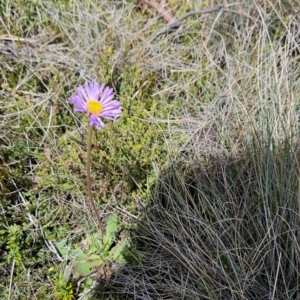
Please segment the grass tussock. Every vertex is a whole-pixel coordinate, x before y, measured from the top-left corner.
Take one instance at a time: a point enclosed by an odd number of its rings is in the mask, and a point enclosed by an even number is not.
[[[5,0],[0,2],[0,248],[0,299],[86,299],[98,297],[87,292],[95,283],[91,283],[96,276],[77,279],[68,267],[74,259],[76,250],[82,251],[97,231],[97,226],[85,202],[86,119],[76,113],[66,100],[84,80],[104,82],[114,88],[123,107],[123,117],[95,135],[93,144],[92,163],[93,194],[104,222],[113,213],[119,218],[117,242],[132,237],[131,254],[123,265],[114,259],[106,263],[110,276],[102,276],[99,297],[144,299],[299,299],[299,245],[298,154],[300,70],[300,32],[298,11],[294,1],[279,0],[275,3],[267,0],[245,1],[241,4],[231,2],[220,8],[218,1],[168,1],[170,13],[178,22],[171,26],[165,23],[156,11],[138,1],[46,0],[24,5],[22,0]],[[58,249],[57,242],[63,245],[64,256]],[[202,10],[211,8],[211,12],[203,14]]]
[[[245,145],[243,154],[234,157],[210,158],[207,167],[200,160],[194,160],[191,165],[180,167],[176,162],[166,174],[161,176],[152,197],[153,201],[151,206],[145,213],[144,218],[136,229],[134,235],[137,240],[137,256],[141,263],[135,267],[125,266],[110,283],[129,299],[283,299],[299,299],[299,281],[300,247],[299,232],[300,228],[299,201],[299,144],[295,145],[293,138],[275,146],[270,140],[263,142],[259,136],[252,144]]]

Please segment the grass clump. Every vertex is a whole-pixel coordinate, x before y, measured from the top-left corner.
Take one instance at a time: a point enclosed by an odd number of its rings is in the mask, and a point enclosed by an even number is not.
[[[112,280],[112,284],[119,285],[128,298],[141,299],[156,299],[160,298],[189,299],[296,299],[299,292],[299,231],[300,227],[299,216],[299,166],[298,162],[299,146],[296,138],[288,139],[277,145],[269,140],[265,141],[256,136],[251,144],[245,145],[243,154],[235,157],[208,158],[209,165],[205,167],[200,160],[191,161],[191,165],[180,166],[176,161],[166,175],[161,176],[152,198],[153,202],[135,233],[138,246],[138,254],[141,260],[139,267],[126,267]]]

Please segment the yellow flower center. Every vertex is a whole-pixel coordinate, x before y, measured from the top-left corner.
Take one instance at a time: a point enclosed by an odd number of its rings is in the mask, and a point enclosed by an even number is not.
[[[101,113],[103,109],[102,104],[98,101],[97,101],[92,100],[87,102],[87,108],[89,113],[92,114],[97,115]]]

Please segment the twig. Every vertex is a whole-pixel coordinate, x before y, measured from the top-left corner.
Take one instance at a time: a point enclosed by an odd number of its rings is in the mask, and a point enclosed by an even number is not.
[[[163,1],[160,3],[154,2],[156,1],[148,0],[141,0],[141,3],[149,6],[153,8],[159,13],[161,14],[163,18],[166,23],[174,22],[175,20],[175,19],[172,15],[167,8],[168,6],[166,2],[164,1]]]
[[[162,34],[170,32],[176,30],[180,27],[182,21],[192,16],[212,13],[217,11],[228,12],[238,14],[247,18],[248,18],[254,22],[258,21],[257,20],[257,19],[252,17],[246,13],[242,11],[233,10],[223,5],[218,5],[214,7],[207,9],[197,11],[193,11],[185,14],[183,16],[176,20],[173,17],[173,21],[168,23],[162,28],[152,35],[151,39],[153,39]]]
[[[174,19],[173,22],[171,22],[166,25],[155,33],[153,34],[151,38],[153,39],[162,34],[167,33],[171,31],[177,30],[180,26],[182,21],[187,18],[195,15],[202,14],[206,14],[210,13],[224,9],[224,7],[223,5],[219,5],[212,8],[198,11],[193,11],[185,14],[177,20]]]
[[[212,8],[208,9],[207,9],[196,11],[192,11],[190,12],[185,14],[177,20],[176,21],[175,23],[179,23],[183,21],[185,19],[192,16],[200,14],[206,14],[211,13],[217,11],[223,10],[225,8],[224,5],[218,5]],[[173,22],[172,26],[174,24]]]

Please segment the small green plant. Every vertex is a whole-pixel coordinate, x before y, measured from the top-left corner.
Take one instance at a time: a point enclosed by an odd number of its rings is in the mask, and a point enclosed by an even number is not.
[[[100,269],[103,269],[110,265],[112,262],[121,264],[126,262],[126,255],[129,244],[129,239],[126,237],[120,238],[121,230],[118,223],[118,217],[115,215],[111,215],[106,222],[105,234],[102,238],[99,232],[88,236],[78,245],[69,246],[67,240],[63,240],[55,244],[60,254],[65,260],[70,262],[66,268],[65,267],[64,276],[65,280],[69,280],[71,276],[75,280],[81,279],[84,283],[85,290],[90,288],[93,282],[91,276],[97,280],[97,277],[101,277],[103,275],[97,275]]]
[[[75,112],[83,112],[89,119],[89,127],[87,141],[87,150],[86,171],[88,200],[96,217],[100,231],[87,237],[85,241],[85,250],[80,247],[76,247],[70,254],[65,240],[55,244],[60,254],[66,258],[67,253],[71,258],[71,262],[66,271],[66,280],[72,273],[72,278],[77,279],[90,276],[98,268],[105,263],[106,259],[121,261],[121,253],[125,244],[119,244],[115,247],[112,246],[116,239],[119,230],[118,225],[117,216],[113,215],[108,218],[105,232],[103,229],[100,215],[92,195],[91,168],[91,153],[93,132],[95,128],[100,129],[106,127],[102,119],[115,120],[121,115],[122,109],[119,101],[113,100],[114,96],[113,89],[108,87],[104,84],[100,84],[96,82],[90,83],[85,82],[84,88],[81,84],[77,89],[77,93],[70,97],[69,101],[76,105]],[[63,295],[64,299],[68,298]]]
[[[23,257],[22,252],[22,242],[23,238],[22,234],[22,230],[21,226],[15,224],[8,227],[8,235],[7,239],[8,239],[6,248],[8,251],[8,253],[6,257],[8,263],[12,262],[10,261],[15,261],[16,265],[18,265],[22,264]]]
[[[54,280],[55,291],[55,295],[57,299],[58,300],[71,300],[75,299],[74,296],[73,286],[72,285],[69,280],[65,278],[62,274],[58,274],[60,275]]]

